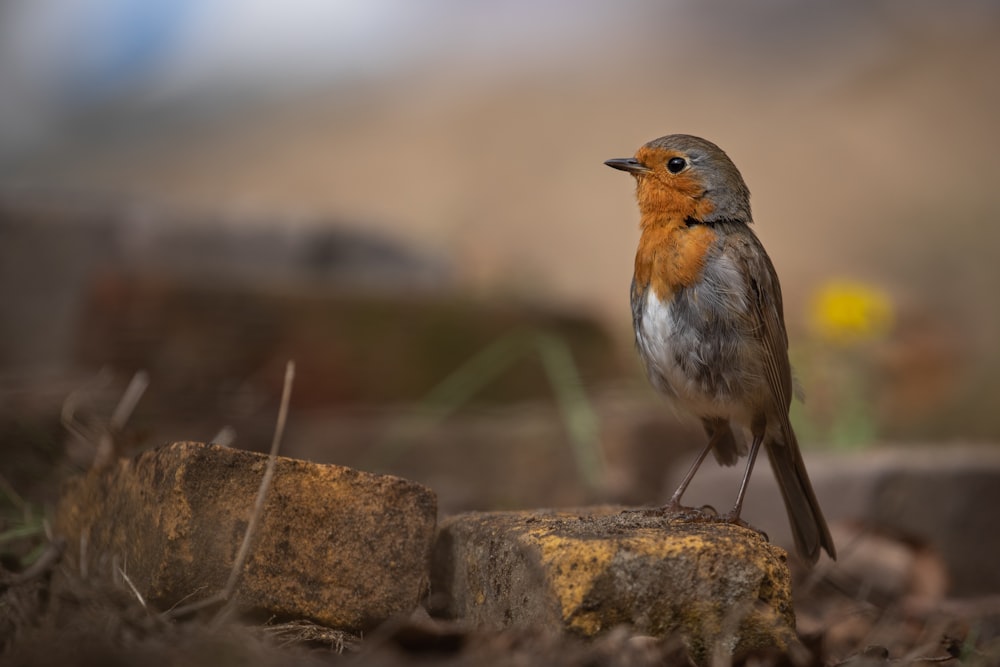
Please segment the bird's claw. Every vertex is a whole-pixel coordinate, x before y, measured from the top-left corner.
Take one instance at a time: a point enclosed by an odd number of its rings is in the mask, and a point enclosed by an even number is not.
[[[685,506],[679,503],[673,502],[660,507],[629,509],[623,510],[623,513],[634,513],[646,517],[655,517],[667,519],[671,521],[696,522],[719,521],[719,515],[716,509],[708,504],[698,508]]]
[[[732,511],[720,515],[718,511],[711,505],[704,505],[700,507],[690,507],[673,502],[659,507],[650,507],[621,510],[623,514],[633,514],[645,517],[654,517],[682,523],[724,523],[736,525],[759,534],[768,542],[769,536],[763,531],[742,520],[739,515]]]
[[[764,531],[757,528],[745,521],[741,519],[739,515],[731,511],[720,518],[720,521],[732,524],[757,533],[763,537],[765,541],[770,542],[768,535]]]

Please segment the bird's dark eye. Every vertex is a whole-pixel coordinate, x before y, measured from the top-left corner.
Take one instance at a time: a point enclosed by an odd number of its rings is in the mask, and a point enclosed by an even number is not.
[[[670,173],[675,174],[679,173],[684,170],[687,165],[687,161],[683,158],[675,157],[668,160],[667,165],[667,169]]]

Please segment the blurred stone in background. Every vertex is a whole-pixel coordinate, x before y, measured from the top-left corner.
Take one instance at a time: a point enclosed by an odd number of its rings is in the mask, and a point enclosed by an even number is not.
[[[155,328],[174,317],[156,302],[186,288],[221,293],[252,289],[292,292],[354,291],[411,292],[438,290],[450,284],[448,262],[425,257],[395,242],[347,224],[330,224],[302,229],[288,226],[281,218],[232,220],[206,214],[158,209],[150,205],[68,192],[0,190],[0,296],[8,308],[0,339],[0,361],[7,370],[67,369],[79,364],[87,368],[117,362],[131,353],[113,331],[124,327],[128,300],[145,301],[145,317],[162,320],[141,322],[143,315],[131,315],[149,336],[165,342],[171,332]],[[254,324],[265,328],[276,325],[272,318],[264,317]],[[112,331],[87,334],[88,328],[103,326]],[[90,340],[102,333],[113,334],[104,341]],[[215,302],[213,314],[224,316]],[[103,343],[105,350],[87,349]],[[255,336],[253,326],[244,332]]]

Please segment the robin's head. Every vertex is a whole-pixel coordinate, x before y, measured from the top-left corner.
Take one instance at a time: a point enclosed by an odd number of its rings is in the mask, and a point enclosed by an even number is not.
[[[650,141],[638,150],[634,158],[611,159],[605,162],[608,166],[631,173],[636,178],[638,202],[643,219],[680,216],[681,221],[689,218],[702,222],[738,221],[748,223],[752,222],[749,198],[749,191],[739,171],[727,155],[715,144],[695,136],[680,134],[672,134]]]

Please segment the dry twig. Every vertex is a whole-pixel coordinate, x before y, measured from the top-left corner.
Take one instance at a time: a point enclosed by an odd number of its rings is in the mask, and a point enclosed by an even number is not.
[[[119,567],[118,572],[139,602],[141,606],[145,609],[148,607],[143,597],[134,584],[123,568]]]

